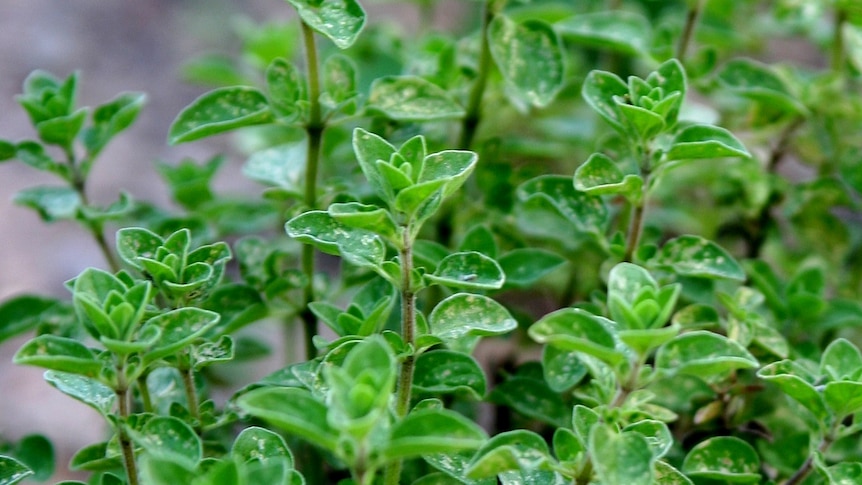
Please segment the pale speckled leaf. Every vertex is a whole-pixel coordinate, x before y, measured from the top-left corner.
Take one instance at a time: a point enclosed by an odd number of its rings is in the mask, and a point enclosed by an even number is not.
[[[327,37],[340,49],[345,49],[353,45],[365,24],[366,20],[366,15],[361,5],[355,0],[286,0],[296,8],[303,21],[311,28]]]
[[[817,468],[827,479],[828,485],[857,485],[862,482],[862,463],[858,462],[841,462],[828,467],[824,466],[822,459],[816,459],[815,461]]]
[[[441,482],[431,482],[437,485],[450,485],[457,482],[467,485],[497,485],[497,478],[475,479],[466,478],[466,471],[474,454],[471,450],[471,452],[466,452],[442,454],[429,454],[423,455],[423,459],[432,466],[444,473],[445,477]],[[415,481],[413,485],[418,485]]]
[[[465,112],[463,108],[443,89],[424,79],[416,76],[389,76],[375,79],[372,84],[368,102],[367,109],[378,112],[391,119],[399,121],[425,121],[463,117]]]
[[[477,451],[466,473],[467,478],[477,479],[493,477],[501,472],[513,470],[531,470],[546,467],[553,459],[544,438],[534,432],[526,430],[503,431],[494,436]]]
[[[672,466],[662,461],[657,461],[655,464],[655,485],[693,485],[692,481],[678,470]]]
[[[528,331],[529,336],[537,342],[556,346],[560,349],[579,352],[594,356],[605,362],[614,365],[622,361],[625,357],[616,347],[616,341],[612,332],[613,322],[580,309],[572,308],[563,308],[544,316],[530,327]]]
[[[29,476],[33,475],[33,471],[19,461],[11,457],[3,455],[0,455],[0,485],[15,485]]]
[[[44,379],[51,385],[65,394],[92,407],[104,416],[106,416],[111,412],[116,401],[116,393],[109,387],[94,379],[79,375],[65,372],[51,371],[45,371]]]
[[[754,448],[746,442],[738,438],[729,436],[717,436],[709,439],[698,444],[685,456],[681,471],[691,477],[711,479],[737,483],[751,483],[758,482],[761,478],[759,473],[760,465],[760,460]]]
[[[154,317],[144,323],[144,327],[152,326],[160,330],[160,335],[158,341],[150,351],[146,353],[144,358],[145,362],[152,362],[161,358],[172,355],[190,345],[194,340],[203,335],[217,324],[220,319],[220,315],[214,312],[193,307],[186,307],[170,311]],[[141,334],[146,330],[142,329]]]
[[[667,161],[699,159],[706,159],[732,157],[750,157],[751,155],[742,143],[729,131],[721,127],[709,125],[691,125],[678,132],[671,142],[670,148],[664,156]]]
[[[627,426],[621,431],[624,433],[637,433],[641,435],[645,438],[654,457],[657,459],[662,457],[669,452],[674,443],[674,439],[667,425],[663,422],[651,419],[645,419]]]
[[[325,211],[309,211],[293,218],[284,225],[288,235],[304,243],[312,244],[320,250],[329,254],[340,255],[346,260],[359,266],[366,266],[379,267],[383,262],[385,255],[385,245],[379,236],[369,231],[348,226],[339,222]]]
[[[594,70],[589,73],[583,84],[582,95],[587,104],[619,133],[625,136],[629,134],[627,128],[623,123],[622,115],[619,111],[615,97],[625,97],[629,92],[628,86],[618,75],[609,72]]]
[[[46,369],[73,373],[86,376],[96,376],[102,368],[102,363],[98,361],[92,351],[81,343],[73,339],[47,334],[43,334],[28,341],[19,349],[13,358],[13,362],[19,365],[31,365],[41,367]]]
[[[247,160],[242,169],[242,173],[247,177],[261,183],[278,187],[298,196],[304,192],[304,178],[307,153],[307,143],[304,138],[293,142],[257,151]]]
[[[493,259],[481,253],[472,251],[451,254],[442,260],[438,265],[433,275],[425,275],[428,280],[441,285],[459,288],[483,290],[490,289],[498,289],[502,287],[505,281],[505,277],[498,263]]]
[[[16,204],[34,209],[38,212],[43,221],[47,222],[74,219],[81,208],[81,199],[79,194],[73,189],[69,187],[37,186],[24,189],[16,193],[13,200]]]
[[[171,145],[191,141],[243,127],[272,122],[273,118],[265,95],[257,89],[249,87],[227,87],[208,92],[193,101],[190,105],[183,109],[173,122],[170,128],[168,141]]]
[[[679,275],[713,278],[722,278],[740,281],[745,280],[745,272],[739,263],[728,253],[715,243],[699,236],[691,235],[685,235],[668,241],[661,249],[654,261],[657,265],[671,270]]]
[[[608,210],[603,200],[599,197],[594,196],[575,190],[571,178],[563,176],[545,175],[530,180],[520,185],[517,190],[518,197],[524,200],[538,198],[547,203],[566,219],[581,231],[597,234],[601,234],[609,216]]]
[[[694,331],[679,336],[659,348],[656,357],[656,368],[683,374],[694,375],[709,382],[716,379],[721,379],[725,373],[735,369],[757,368],[760,363],[744,348],[740,344],[721,335],[706,331]]]
[[[436,394],[453,393],[459,391],[468,391],[477,399],[484,397],[486,390],[486,379],[482,369],[473,357],[464,353],[447,350],[435,350],[423,353],[416,359],[413,382],[414,389],[419,392]]]
[[[209,341],[196,345],[192,349],[191,356],[195,370],[217,363],[230,362],[234,357],[234,340],[228,335],[223,335],[215,342]]]
[[[815,387],[816,377],[810,373],[794,361],[786,359],[766,365],[757,372],[758,377],[779,387],[784,394],[800,403],[818,419],[823,421],[829,416],[826,407],[822,394]]]
[[[568,485],[572,481],[564,479],[562,475],[552,470],[511,470],[500,473],[498,477],[501,485]]]
[[[231,450],[231,456],[247,462],[253,460],[258,460],[264,463],[271,460],[284,461],[289,467],[293,467],[294,462],[293,457],[282,436],[264,428],[254,426],[245,429],[239,434],[235,440]]]
[[[499,13],[488,26],[488,37],[491,55],[507,83],[515,89],[518,94],[535,107],[544,107],[551,103],[564,84],[564,58],[561,41],[550,25],[538,20],[529,20],[520,24]]]
[[[646,438],[637,433],[619,433],[606,424],[598,424],[592,428],[589,439],[589,451],[593,461],[595,471],[601,482],[606,484],[647,485],[652,485],[654,472],[653,467],[654,457]]]
[[[563,350],[551,345],[548,345],[543,348],[542,359],[542,364],[543,374],[546,382],[551,389],[557,392],[564,392],[570,389],[584,378],[587,373],[587,368],[578,357],[576,352]]]
[[[140,431],[134,430],[129,431],[134,441],[142,447],[146,453],[158,458],[170,459],[181,463],[190,468],[194,468],[202,458],[203,452],[201,440],[190,426],[178,418],[166,416],[156,416],[149,420]]]
[[[501,335],[509,332],[517,328],[517,322],[501,304],[486,296],[464,293],[459,293],[449,297],[438,303],[429,316],[428,322],[434,335],[446,341],[456,341],[469,335],[482,336]]]
[[[275,58],[268,67],[265,74],[270,106],[273,112],[285,123],[294,122],[302,111],[297,103],[305,98],[305,83],[304,78],[296,66],[283,58]]]
[[[649,54],[649,46],[652,33],[649,21],[643,16],[633,12],[621,10],[589,13],[573,15],[554,24],[554,28],[567,40],[572,40],[597,48],[613,50],[627,54],[645,56]]]
[[[574,176],[574,186],[576,190],[592,195],[622,194],[631,200],[639,198],[643,183],[643,179],[639,175],[633,174],[623,174],[615,162],[605,155],[600,153],[594,153],[581,165],[576,170]]]

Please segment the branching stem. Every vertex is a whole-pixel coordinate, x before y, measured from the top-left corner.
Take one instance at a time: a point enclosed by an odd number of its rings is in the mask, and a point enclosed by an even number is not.
[[[697,0],[687,12],[686,21],[677,48],[676,57],[680,62],[684,62],[688,50],[693,39],[696,26],[700,16],[705,6],[707,0]]]
[[[473,142],[479,124],[481,120],[481,103],[486,88],[489,72],[491,68],[491,59],[490,46],[488,38],[488,29],[494,15],[492,4],[495,0],[485,0],[483,9],[480,33],[480,50],[477,77],[470,91],[466,112],[462,126],[461,137],[458,145],[461,149],[469,150]]]

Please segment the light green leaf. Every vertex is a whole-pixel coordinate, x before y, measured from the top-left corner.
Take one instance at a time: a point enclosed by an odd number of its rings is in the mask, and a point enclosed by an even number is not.
[[[672,466],[662,461],[655,461],[655,485],[693,485],[692,481],[678,470]]]
[[[696,376],[709,382],[722,379],[727,372],[737,369],[758,368],[758,362],[749,352],[738,343],[718,334],[705,331],[694,331],[679,336],[659,348],[656,358],[656,367],[667,371]]]
[[[750,59],[735,59],[730,61],[722,68],[717,77],[718,81],[727,88],[738,95],[752,99],[772,108],[779,108],[790,114],[807,114],[808,110],[805,107],[789,89],[785,83],[770,66],[761,63]]]
[[[327,406],[315,399],[309,391],[298,388],[276,387],[265,387],[253,390],[241,396],[237,401],[239,408],[251,415],[262,419],[282,429],[329,450],[335,450],[340,432],[328,425],[327,416]]]
[[[83,142],[92,157],[99,153],[112,138],[129,127],[136,119],[146,100],[146,95],[142,93],[123,93],[111,101],[97,107],[94,111],[92,117],[93,123],[92,127],[85,129],[82,135]]]
[[[109,442],[102,442],[86,446],[77,451],[72,457],[70,461],[69,468],[73,470],[83,470],[92,472],[116,470],[123,467],[122,458],[118,448],[114,444],[109,451]]]
[[[301,114],[301,109],[298,103],[305,99],[305,82],[304,78],[295,65],[282,58],[276,58],[268,66],[265,73],[270,109],[285,123],[290,123],[298,119]]]
[[[441,485],[450,485],[456,482],[467,485],[497,485],[497,479],[493,478],[474,480],[466,477],[466,471],[473,455],[473,451],[467,452],[423,455],[423,459],[432,466],[444,473],[443,481],[439,482],[431,482]]]
[[[625,97],[629,92],[628,85],[618,76],[610,72],[594,70],[589,73],[583,84],[582,95],[587,104],[619,133],[625,136],[629,134],[627,128],[623,123],[623,119],[615,99]]]
[[[624,175],[615,162],[608,157],[600,153],[594,153],[581,165],[576,170],[574,176],[574,185],[575,189],[594,196],[614,194],[622,194],[630,200],[640,200],[643,180],[639,175],[633,174]]]
[[[746,442],[738,438],[727,436],[720,436],[711,438],[696,445],[686,456],[682,466],[682,472],[691,477],[717,480],[735,483],[751,483],[758,482],[761,478],[759,473],[760,465],[760,460],[754,448]]]
[[[696,235],[684,235],[668,241],[661,249],[654,261],[659,266],[668,268],[679,275],[713,278],[721,278],[741,281],[745,280],[745,272],[736,260],[728,253],[715,243]]]
[[[667,425],[663,422],[651,419],[645,419],[629,425],[622,429],[622,433],[635,433],[639,434],[645,438],[654,458],[658,459],[666,455],[670,450],[674,443],[674,439]]]
[[[566,263],[566,259],[553,252],[537,248],[518,248],[507,253],[497,260],[506,278],[504,287],[525,288],[529,287],[545,276]]]
[[[285,462],[288,467],[293,467],[294,460],[292,455],[283,438],[279,435],[264,428],[254,426],[245,429],[239,434],[235,440],[231,450],[231,455],[236,458],[244,462],[255,461],[259,461],[266,463],[272,460]]]
[[[195,140],[243,127],[273,122],[273,117],[265,95],[257,89],[249,87],[229,87],[214,90],[202,95],[181,111],[170,127],[168,142],[172,145]]]
[[[157,343],[145,354],[145,362],[151,362],[175,354],[192,343],[196,339],[202,336],[219,322],[220,315],[214,312],[194,307],[184,307],[161,314],[149,319],[143,327],[153,326],[160,330],[160,336]]]
[[[823,397],[826,404],[839,419],[858,412],[862,411],[862,382],[839,381],[826,383],[823,393]]]
[[[505,276],[497,262],[489,257],[477,252],[476,251],[454,253],[443,259],[438,265],[433,275],[426,275],[427,279],[435,283],[451,287],[480,290],[501,288],[505,280]]]
[[[44,222],[53,222],[59,220],[70,220],[76,217],[81,206],[81,198],[75,190],[69,187],[38,186],[21,190],[12,198],[16,204],[32,208],[38,212]]]
[[[814,415],[819,421],[824,422],[828,415],[822,394],[816,390],[814,383],[816,378],[794,361],[785,359],[768,365],[760,369],[757,373],[758,377],[779,387],[784,394],[800,403]]]
[[[589,439],[589,450],[596,473],[603,484],[610,485],[652,485],[654,472],[653,467],[654,457],[646,438],[638,433],[619,433],[608,425],[601,424],[593,426]]]
[[[587,375],[587,368],[578,357],[576,352],[564,350],[552,345],[548,345],[543,347],[542,361],[543,374],[546,382],[550,388],[556,392],[564,392],[570,389],[582,380]]]
[[[376,193],[385,201],[391,205],[394,204],[395,190],[380,171],[378,162],[388,162],[397,151],[395,147],[379,136],[357,127],[353,133],[353,148],[363,173]]]
[[[150,455],[144,455],[140,461],[140,467],[141,481],[150,485],[170,485],[182,483],[192,483],[197,476],[192,467],[169,458]],[[237,484],[228,482],[223,485],[235,485]]]
[[[357,76],[356,67],[352,59],[344,55],[336,54],[327,58],[323,67],[323,79],[324,91],[320,99],[321,103],[333,109],[343,105],[347,102],[356,98],[357,94]],[[351,110],[346,114],[353,114]]]
[[[438,303],[429,316],[428,322],[431,328],[432,334],[450,343],[454,343],[469,336],[482,336],[501,335],[509,332],[517,328],[517,322],[502,305],[490,298],[484,296],[464,293],[457,293]]]
[[[497,14],[488,27],[488,38],[491,55],[508,85],[514,88],[518,94],[535,107],[544,107],[551,103],[564,84],[564,74],[563,49],[559,38],[550,25],[538,20],[528,20],[518,24],[503,14]]]
[[[191,354],[191,358],[195,370],[199,370],[207,366],[218,363],[228,362],[234,359],[234,339],[228,335],[223,335],[216,341],[207,341],[192,347]]]
[[[49,370],[45,372],[44,379],[51,385],[65,394],[96,409],[103,416],[107,417],[112,412],[116,399],[116,394],[114,390],[95,379],[72,373]]]
[[[189,469],[194,469],[202,458],[203,452],[201,440],[193,429],[187,424],[178,418],[166,416],[156,416],[149,420],[140,431],[128,430],[134,441],[142,447],[146,453],[155,457],[180,463]]]
[[[430,154],[424,157],[417,179],[418,183],[442,180],[446,182],[442,194],[444,198],[448,197],[459,189],[474,170],[478,160],[478,155],[472,151],[454,150],[447,150]]]
[[[20,482],[29,476],[33,475],[33,471],[19,461],[9,456],[0,455],[0,485],[13,485]]]
[[[155,259],[157,250],[164,245],[164,239],[151,231],[147,229],[138,227],[126,227],[118,230],[116,237],[116,245],[118,254],[125,263],[139,270],[143,269],[140,258],[151,259]]]
[[[255,181],[283,189],[299,197],[304,191],[304,179],[307,154],[307,140],[303,138],[295,141],[258,151],[251,155],[242,168],[242,173],[247,177]]]
[[[46,143],[57,145],[63,147],[70,146],[74,141],[83,126],[87,113],[86,109],[80,109],[72,113],[64,116],[59,116],[37,123],[35,126],[40,139]]]
[[[414,389],[419,392],[437,394],[453,393],[459,391],[467,391],[479,401],[484,397],[486,390],[486,380],[484,372],[477,362],[469,354],[447,350],[436,350],[423,353],[415,360],[413,384]]]
[[[583,13],[575,14],[558,22],[553,26],[565,39],[574,41],[601,49],[608,49],[631,55],[642,56],[648,56],[652,31],[648,20],[641,15],[630,11],[618,10],[605,12]]]
[[[574,225],[578,230],[598,235],[602,233],[609,216],[608,209],[601,198],[577,191],[573,186],[572,179],[564,176],[544,175],[528,181],[520,185],[517,190],[518,196],[523,200],[538,198],[547,203],[562,216]]]
[[[389,460],[426,455],[437,453],[449,453],[479,448],[487,439],[487,435],[484,430],[471,420],[453,411],[442,409],[423,409],[411,413],[393,426],[390,436],[390,440],[381,452]]]
[[[626,357],[616,347],[616,342],[611,330],[614,326],[613,322],[580,309],[572,308],[564,308],[546,315],[529,328],[528,333],[532,339],[539,343],[552,345],[564,350],[580,352],[593,356],[611,365],[616,365]]]
[[[750,157],[751,155],[742,143],[730,132],[723,128],[711,125],[691,125],[678,132],[671,142],[670,148],[664,157],[667,161],[732,157]]]
[[[648,141],[664,130],[666,126],[664,118],[660,115],[642,107],[629,104],[618,99],[615,99],[618,105],[618,109],[628,126],[631,126],[635,134],[644,142]]]
[[[553,462],[547,444],[543,438],[534,432],[526,430],[514,430],[501,432],[490,439],[476,452],[466,473],[467,478],[476,479],[493,477],[502,472],[513,470],[533,470],[547,467],[549,463]]]
[[[339,255],[349,262],[361,266],[379,267],[383,262],[385,255],[385,246],[380,237],[369,231],[348,226],[339,222],[325,211],[309,211],[293,218],[285,224],[287,234],[301,242],[311,244],[320,250],[329,254]]]
[[[303,21],[311,28],[327,37],[340,49],[346,49],[354,43],[365,24],[366,15],[361,5],[355,0],[286,0],[296,8]]]
[[[102,364],[91,350],[78,341],[65,337],[43,334],[32,339],[24,344],[17,352],[12,361],[19,365],[31,365],[41,367],[46,369],[72,373],[90,377],[96,376],[102,368]]]
[[[844,380],[859,380],[862,375],[862,354],[856,346],[848,340],[844,338],[838,338],[830,343],[825,350],[821,358],[820,369],[820,374],[828,377],[835,381]]]
[[[427,121],[463,117],[465,113],[463,108],[443,89],[419,77],[413,76],[389,76],[375,79],[372,83],[367,109],[378,112],[391,119],[398,121]]]

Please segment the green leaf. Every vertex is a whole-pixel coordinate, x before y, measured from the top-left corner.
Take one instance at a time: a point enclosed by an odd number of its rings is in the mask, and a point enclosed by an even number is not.
[[[627,125],[632,127],[639,139],[645,142],[649,141],[666,128],[665,121],[662,116],[648,109],[626,103],[615,99],[618,105],[618,109],[626,121]]]
[[[17,204],[32,208],[37,211],[44,222],[51,222],[59,220],[70,220],[76,217],[81,206],[81,198],[75,190],[69,187],[38,186],[21,190],[15,195],[13,200]]]
[[[65,394],[95,409],[103,416],[107,417],[113,410],[114,405],[116,401],[116,394],[114,390],[95,379],[76,374],[49,370],[45,372],[44,378],[49,384]]]
[[[696,376],[709,382],[722,379],[725,373],[736,369],[757,368],[759,363],[748,351],[739,344],[721,335],[706,331],[694,331],[679,336],[659,348],[656,358],[656,367],[678,373]]]
[[[295,65],[282,58],[276,58],[268,66],[265,73],[267,89],[269,96],[269,105],[273,112],[277,116],[285,123],[290,123],[298,119],[301,114],[301,109],[298,103],[305,100],[305,83],[304,78]]]
[[[615,98],[628,96],[629,90],[625,82],[615,74],[609,72],[594,70],[589,73],[583,84],[582,95],[587,104],[619,133],[625,136],[629,134],[626,126],[625,126]]]
[[[394,189],[380,171],[378,162],[388,162],[397,151],[395,147],[379,136],[357,127],[353,133],[353,148],[363,173],[376,193],[386,202],[393,206],[395,195]]]
[[[693,485],[692,481],[678,470],[672,466],[662,461],[655,461],[655,485]]]
[[[497,257],[498,250],[496,241],[493,234],[489,228],[481,224],[477,224],[469,229],[462,239],[458,247],[459,252],[475,251],[499,260]]]
[[[821,357],[820,372],[821,376],[827,376],[833,380],[860,380],[862,372],[862,354],[856,346],[845,338],[838,338],[830,343]]]
[[[252,154],[243,166],[242,171],[243,175],[255,181],[280,188],[299,197],[304,191],[304,179],[307,154],[307,140],[303,138],[294,141],[258,151]]]
[[[442,339],[451,345],[472,336],[488,336],[505,334],[517,328],[517,322],[501,304],[486,296],[464,293],[458,293],[443,300],[435,306],[428,319],[432,334]],[[473,350],[470,346],[468,353]]]
[[[366,15],[361,5],[355,0],[287,0],[297,11],[305,24],[328,38],[340,49],[345,49],[353,45],[365,24]]]
[[[645,438],[654,458],[658,459],[666,455],[674,444],[674,439],[667,425],[663,422],[651,419],[645,419],[629,425],[622,429],[622,433],[637,433]]]
[[[558,427],[567,426],[569,420],[571,405],[563,400],[560,394],[548,387],[541,375],[534,377],[519,374],[511,377],[495,387],[490,394],[490,401],[507,406],[527,417]]]
[[[829,416],[822,395],[815,387],[815,377],[794,361],[785,359],[768,365],[762,368],[757,372],[757,376],[762,379],[778,386],[784,394],[800,403],[814,415],[821,423]]]
[[[624,195],[631,201],[639,200],[642,195],[643,180],[638,174],[624,174],[613,160],[600,153],[594,153],[581,165],[576,170],[574,176],[574,185],[575,189],[594,196],[616,194]]]
[[[423,353],[415,361],[413,384],[414,389],[419,392],[437,394],[453,393],[459,391],[467,391],[479,401],[484,397],[486,390],[486,380],[484,372],[477,362],[469,354],[447,350],[437,350]]]
[[[80,449],[74,454],[70,461],[69,467],[73,470],[82,470],[94,472],[103,471],[114,471],[123,468],[122,457],[114,443],[109,452],[109,442],[100,442]]]
[[[417,76],[388,76],[375,79],[372,83],[367,108],[368,110],[378,112],[392,120],[401,121],[428,121],[463,117],[465,113],[463,108],[443,89]],[[382,160],[389,160],[388,157]]]
[[[0,139],[0,162],[10,160],[16,158],[17,149],[15,144],[11,142],[6,140]]]
[[[576,352],[563,350],[551,345],[543,347],[542,360],[543,374],[546,382],[550,388],[556,392],[564,392],[570,389],[582,380],[587,375],[587,368],[578,357]]]
[[[324,91],[320,100],[322,104],[334,109],[348,101],[355,99],[357,95],[357,76],[356,67],[352,59],[344,55],[336,54],[328,57],[324,63],[323,70],[323,79]],[[347,114],[353,114],[351,109]]]
[[[479,448],[487,439],[487,435],[484,430],[471,420],[453,411],[442,409],[423,409],[411,413],[393,426],[389,441],[381,452],[387,460],[399,459],[437,453],[449,453]]]
[[[26,436],[19,440],[14,453],[17,459],[33,472],[32,480],[42,482],[46,481],[54,474],[55,468],[55,457],[54,448],[50,440],[43,435],[35,434],[31,434]],[[3,469],[2,464],[0,464],[0,469]],[[0,476],[2,476],[3,471],[0,471]]]
[[[98,360],[91,350],[78,341],[68,338],[45,334],[36,337],[24,344],[16,353],[12,361],[19,365],[31,365],[41,367],[46,369],[72,373],[92,377],[98,375],[102,367],[102,363]]]
[[[497,262],[481,253],[471,251],[454,253],[443,259],[438,265],[433,275],[426,275],[427,280],[445,286],[467,289],[481,290],[501,288],[505,280],[505,276]]]
[[[553,252],[537,248],[518,248],[507,253],[497,260],[505,276],[505,287],[524,288],[530,287],[543,277],[566,263],[566,259]]]
[[[241,396],[237,401],[239,408],[251,415],[262,419],[282,429],[329,450],[335,450],[338,441],[339,431],[328,424],[327,417],[327,406],[315,399],[308,390],[296,388],[266,387],[253,390]]]
[[[612,332],[613,322],[580,309],[572,308],[564,308],[545,315],[528,329],[529,336],[538,343],[552,345],[564,350],[580,352],[593,356],[613,366],[623,361],[626,357],[616,347],[616,342]]]
[[[151,231],[147,229],[138,227],[128,227],[117,230],[116,242],[117,252],[121,259],[127,264],[139,270],[143,269],[140,258],[155,259],[157,250],[164,245],[164,239]]]
[[[684,235],[668,241],[661,249],[654,261],[658,265],[669,269],[679,275],[728,279],[740,281],[745,281],[745,272],[736,260],[728,253],[715,243],[696,235]]]
[[[862,382],[839,381],[826,383],[823,393],[823,397],[826,404],[839,419],[843,419],[844,417],[862,411]]]
[[[283,438],[279,435],[267,429],[253,426],[245,429],[239,434],[235,440],[231,450],[231,455],[241,461],[246,462],[258,460],[265,463],[271,460],[280,461],[284,461],[289,467],[293,467],[294,460],[292,455]]]
[[[638,433],[619,433],[608,425],[601,424],[593,426],[589,439],[589,451],[596,473],[603,484],[624,485],[651,485],[653,481],[653,465],[654,457],[646,438]]]
[[[112,138],[132,125],[136,119],[146,100],[146,95],[142,93],[123,93],[112,100],[97,107],[92,116],[93,126],[84,130],[82,138],[84,145],[90,153],[91,158],[96,156],[107,144]]]
[[[192,347],[191,354],[191,359],[195,370],[199,370],[207,366],[218,363],[228,362],[234,359],[234,340],[228,335],[222,335],[216,342],[208,341]]]
[[[187,424],[178,418],[166,416],[156,416],[147,421],[143,428],[139,431],[133,430],[129,431],[134,441],[142,447],[147,454],[170,461],[180,463],[189,469],[194,469],[202,458],[203,452],[201,440],[193,429]]]
[[[15,148],[15,152],[14,157],[26,165],[38,170],[52,172],[66,179],[71,176],[68,166],[55,161],[50,155],[46,153],[43,145],[39,143],[31,141],[25,141],[18,144]]]
[[[445,474],[439,485],[448,485],[455,483],[453,480],[466,485],[497,485],[497,478],[474,480],[466,477],[466,471],[470,463],[473,453],[471,452],[460,452],[458,453],[437,454],[423,455],[423,459],[432,466]]]
[[[339,222],[325,211],[309,211],[293,218],[285,224],[287,234],[301,242],[311,244],[320,250],[329,254],[339,255],[349,262],[359,266],[379,267],[383,262],[385,255],[385,246],[382,240],[376,235],[369,231],[348,226]]]
[[[265,95],[257,89],[249,87],[229,87],[214,90],[202,95],[181,111],[170,127],[168,142],[172,145],[192,141],[239,128],[254,125],[269,123],[274,119]]]
[[[548,204],[580,231],[600,235],[603,231],[609,216],[608,210],[602,199],[582,192],[576,191],[570,178],[564,176],[544,175],[528,181],[520,185],[517,190],[518,196],[523,200],[537,198]]]
[[[739,95],[759,102],[766,106],[778,108],[790,114],[807,114],[808,110],[788,88],[786,84],[775,72],[771,67],[750,59],[735,59],[728,62],[719,73],[717,77],[720,83],[733,92]]]
[[[192,468],[183,463],[178,462],[165,457],[145,455],[140,460],[140,478],[142,482],[151,485],[169,485],[183,483],[192,483],[197,475]],[[225,485],[236,485],[238,484],[226,481]]]
[[[87,113],[86,109],[80,109],[68,115],[55,117],[38,123],[35,126],[40,139],[46,143],[66,147],[71,146],[83,126]]]
[[[649,22],[644,16],[630,11],[620,10],[603,12],[581,13],[569,17],[554,24],[554,28],[567,40],[571,40],[597,48],[614,50],[626,54],[645,57],[649,54],[651,33],[651,28]]]
[[[717,480],[735,483],[749,483],[758,482],[761,478],[759,473],[760,465],[760,460],[754,448],[746,442],[738,438],[727,436],[720,436],[711,438],[696,445],[686,456],[682,466],[682,472],[691,477]]]
[[[551,103],[564,84],[564,74],[563,49],[559,38],[550,25],[538,20],[529,20],[517,23],[503,14],[497,14],[488,27],[488,37],[490,52],[506,83],[531,104],[537,107],[545,107]]]
[[[6,300],[0,306],[0,343],[20,334],[27,332],[48,321],[59,319],[64,304],[59,300],[31,295],[21,295]]]
[[[191,345],[194,340],[202,336],[219,323],[220,315],[214,312],[194,307],[184,307],[161,314],[149,319],[142,328],[153,327],[159,329],[160,335],[158,340],[145,356],[145,362],[153,362],[164,357],[170,356]]]
[[[467,478],[476,479],[493,477],[502,472],[513,470],[523,471],[544,468],[553,461],[550,454],[547,444],[543,438],[534,432],[526,430],[514,430],[499,433],[486,442],[475,454],[466,473]]]
[[[711,125],[691,125],[678,132],[671,142],[670,148],[664,156],[667,161],[732,157],[750,157],[751,155],[742,143],[730,132],[723,128]]]
[[[430,154],[424,157],[417,179],[417,183],[425,183],[433,181],[446,181],[441,195],[445,198],[456,192],[464,183],[473,171],[478,161],[478,155],[474,152],[462,150],[447,150]]]
[[[33,471],[19,461],[11,457],[0,455],[0,485],[13,485],[18,483],[28,477],[33,475]]]

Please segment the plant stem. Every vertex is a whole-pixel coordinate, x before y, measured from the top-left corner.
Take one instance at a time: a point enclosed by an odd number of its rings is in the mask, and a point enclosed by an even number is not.
[[[82,207],[89,207],[90,203],[86,191],[86,183],[85,178],[81,171],[80,166],[74,153],[71,148],[65,148],[66,162],[69,167],[71,174],[70,178],[67,180],[72,189],[76,192],[81,202]],[[111,271],[115,273],[119,271],[120,267],[118,262],[111,251],[104,234],[103,228],[101,222],[86,218],[83,223],[92,236],[104,257]]]
[[[192,367],[178,369],[181,374],[189,410],[191,416],[197,424],[195,427],[196,431],[200,432],[202,425],[200,415],[197,391],[195,384],[194,372]]]
[[[694,36],[694,31],[701,13],[705,6],[707,0],[698,0],[688,11],[682,35],[677,46],[676,57],[680,62],[684,62],[688,49]]]
[[[126,423],[130,415],[128,385],[125,381],[124,371],[124,365],[119,362],[116,366],[116,371],[119,381],[115,390],[118,406],[118,412],[120,419],[117,429],[118,439],[122,453],[124,466],[127,474],[129,485],[138,485],[139,481],[136,460],[135,462],[134,448],[130,438],[125,429]]]
[[[414,347],[415,339],[415,293],[411,281],[411,275],[413,270],[412,233],[410,226],[403,227],[403,247],[399,252],[401,264],[401,303],[402,337],[408,348]],[[406,416],[409,409],[415,364],[415,356],[411,354],[406,357],[402,363],[397,390],[396,413],[399,418]],[[388,464],[384,477],[384,485],[399,485],[403,461],[397,460]]]
[[[491,57],[488,33],[490,23],[495,13],[491,4],[496,0],[485,0],[483,9],[480,33],[480,50],[477,77],[470,91],[465,117],[463,121],[460,141],[458,145],[461,149],[469,150],[473,142],[479,124],[481,120],[481,103],[486,86],[491,65]]]
[[[803,482],[813,468],[813,461],[814,455],[812,452],[800,467],[783,485],[797,485]],[[819,453],[824,453],[831,445],[832,441],[828,436],[822,440],[818,448]]]
[[[147,378],[148,374],[146,372],[136,379],[138,390],[140,394],[141,399],[143,408],[143,412],[148,413],[153,412],[153,408],[151,396],[147,384]]]
[[[841,8],[836,8],[835,15],[833,39],[831,54],[831,68],[833,72],[838,73],[842,72],[844,68],[845,56],[844,50],[845,51],[843,35],[843,27],[847,20],[847,12]]]
[[[313,29],[304,22],[301,22],[304,42],[309,91],[309,117],[306,127],[308,139],[308,147],[305,176],[304,204],[307,210],[312,210],[316,207],[318,170],[322,138],[325,125],[321,118],[319,62]],[[303,321],[305,348],[307,360],[313,359],[317,355],[313,343],[313,338],[317,333],[317,319],[309,307],[310,303],[314,301],[315,250],[313,246],[303,244],[301,259],[302,272],[306,279],[303,289],[303,300],[300,315]]]

